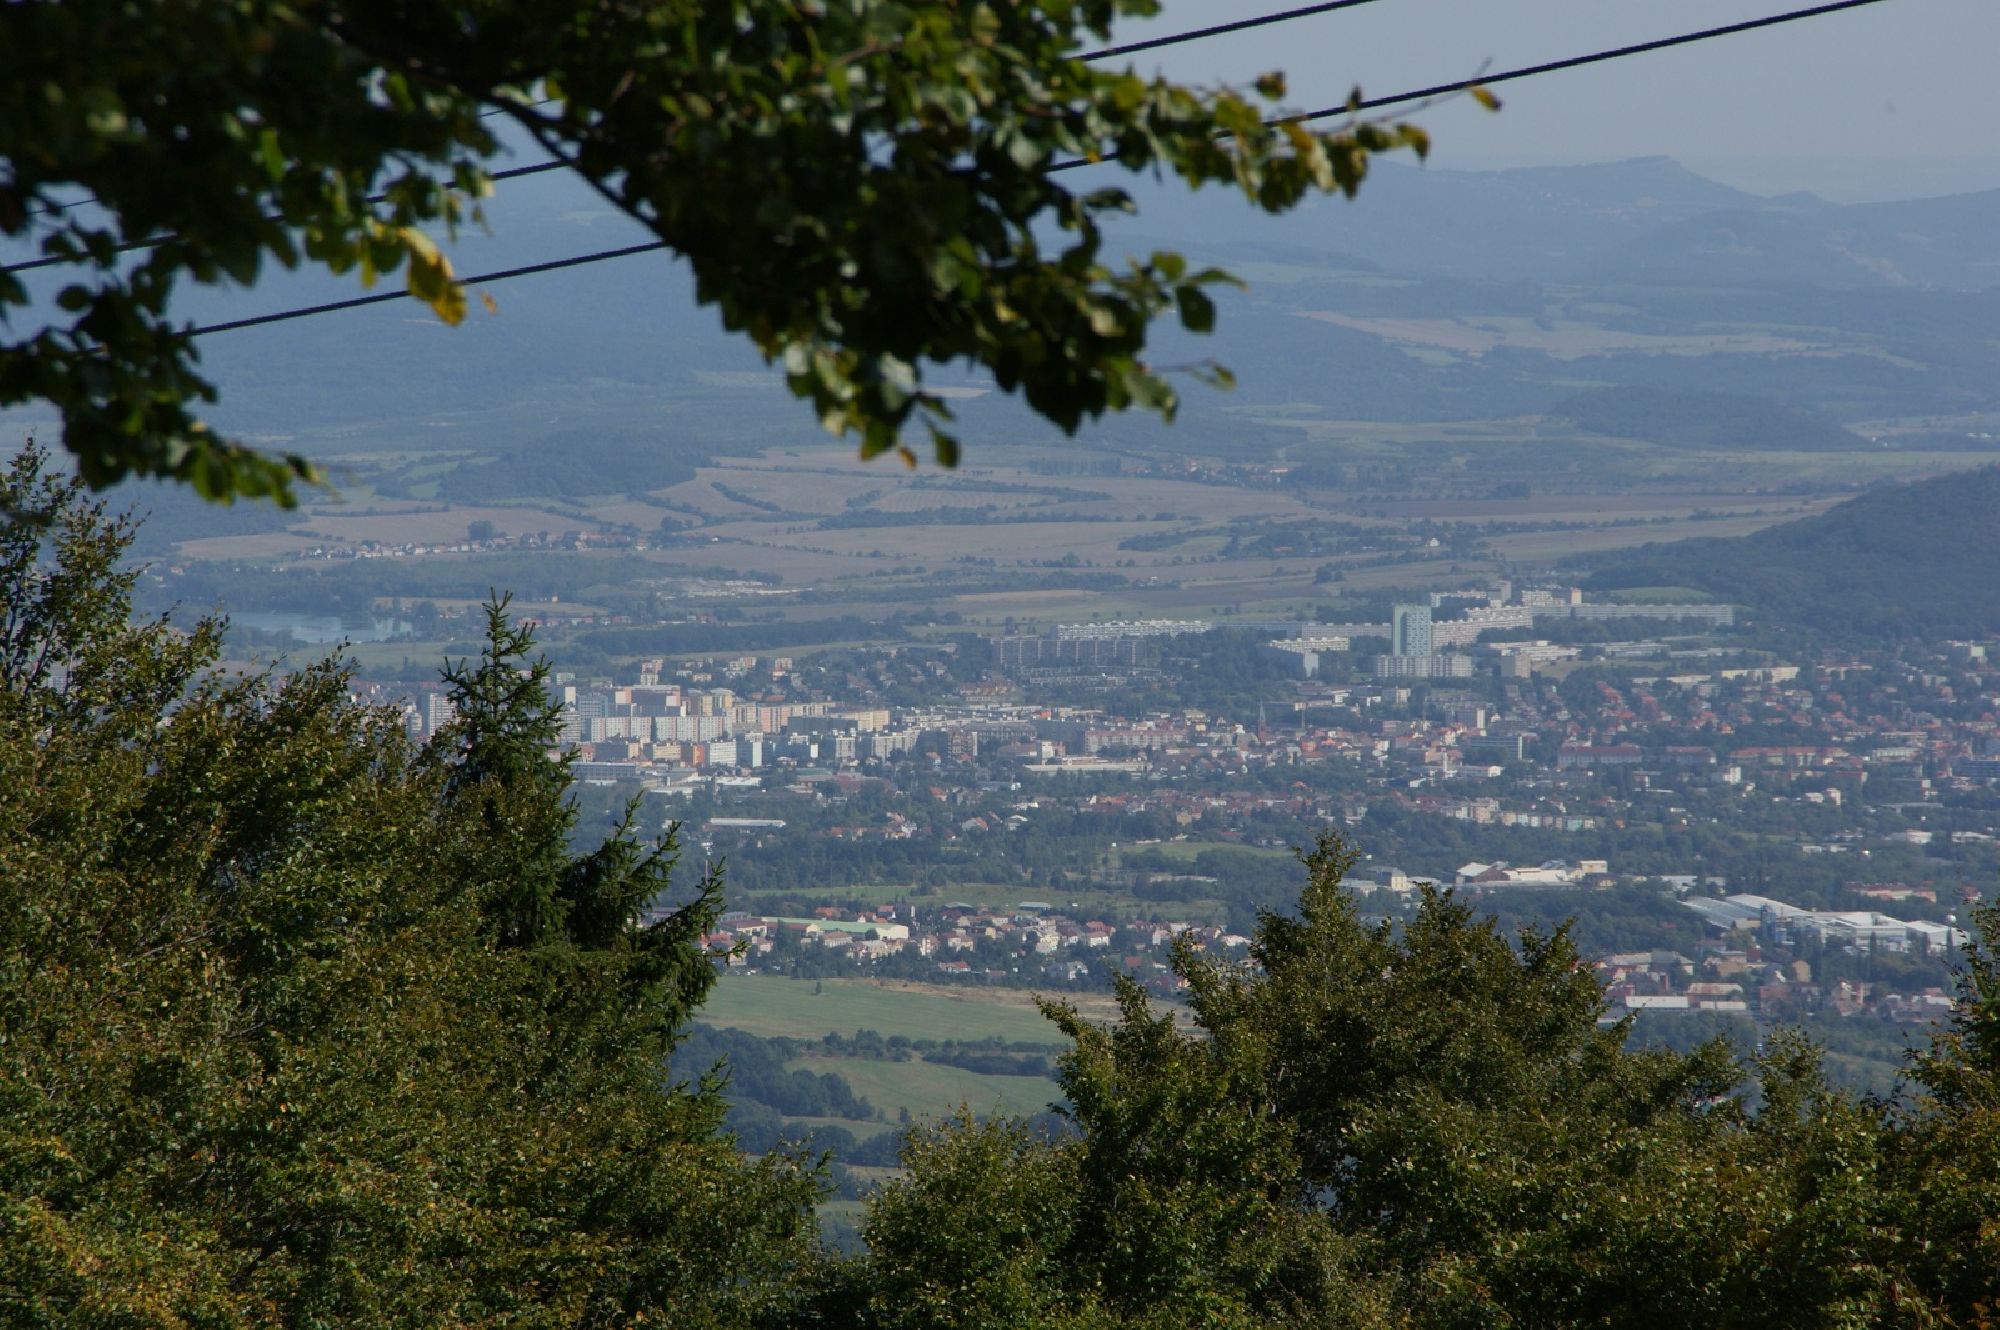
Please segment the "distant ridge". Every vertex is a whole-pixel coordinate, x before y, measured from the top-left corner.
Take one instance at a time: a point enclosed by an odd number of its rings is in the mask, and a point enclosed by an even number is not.
[[[1922,636],[1980,636],[2000,630],[2000,467],[1988,466],[1869,491],[1816,517],[1779,525],[1743,538],[1690,540],[1591,557],[1587,588],[1602,590],[1647,586],[1690,586],[1749,607],[1760,623],[1841,641]]]
[[[1599,163],[1483,170],[1419,167],[1390,158],[1372,165],[1366,185],[1354,200],[1316,200],[1291,213],[1248,226],[1231,199],[1219,194],[1178,195],[1165,186],[1134,188],[1141,209],[1132,232],[1168,243],[1235,245],[1247,239],[1348,261],[1359,255],[1392,271],[1488,280],[1534,280],[1606,284],[1815,287],[1836,290],[1983,290],[2000,281],[2000,190],[1849,206],[1800,191],[1769,199],[1708,178],[1665,156]]]
[[[2000,227],[2000,191],[1896,203],[1842,206],[1806,194],[1752,202],[1666,222],[1643,235],[1623,239],[1584,268],[1582,278],[1607,282],[1704,282],[1805,285],[1828,289],[1980,289],[2000,281],[1994,246]]]

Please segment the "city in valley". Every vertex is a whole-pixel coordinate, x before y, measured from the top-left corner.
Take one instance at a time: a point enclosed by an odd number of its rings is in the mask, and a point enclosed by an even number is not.
[[[513,446],[488,419],[437,410],[426,438],[359,425],[343,437],[343,490],[284,513],[192,514],[163,503],[142,529],[141,601],[186,619],[219,605],[237,657],[294,662],[333,652],[354,662],[357,695],[397,708],[419,738],[452,720],[441,664],[478,656],[483,603],[496,588],[535,634],[579,801],[578,844],[593,843],[632,805],[643,833],[676,827],[682,865],[719,868],[725,909],[706,940],[723,974],[684,1058],[779,1069],[736,1082],[730,1125],[751,1149],[808,1136],[836,1154],[852,1197],[896,1166],[900,1124],[954,1111],[1039,1113],[1060,1100],[1052,1060],[1065,1041],[1037,997],[1108,1020],[1118,974],[1180,1011],[1177,947],[1249,967],[1261,916],[1295,910],[1306,872],[1297,855],[1331,834],[1352,854],[1344,888],[1360,917],[1398,931],[1439,891],[1506,936],[1565,928],[1602,984],[1604,1023],[1630,1019],[1634,1045],[1688,1049],[1719,1035],[1744,1054],[1796,1026],[1824,1045],[1829,1076],[1855,1092],[1892,1092],[1915,1045],[1950,1015],[1971,908],[2000,870],[2000,604],[1984,568],[2000,526],[2000,473],[1987,466],[2000,409],[1920,415],[1935,382],[1864,376],[1866,418],[1835,419],[1691,386],[1767,350],[1735,342],[1665,360],[1690,386],[1571,397],[1525,412],[1496,387],[1488,417],[1438,421],[1378,402],[1362,420],[1317,405],[1304,377],[1189,406],[1192,420],[1145,436],[991,442],[955,471],[888,471],[792,438],[751,378],[704,370],[680,408],[737,446],[641,442],[616,426]],[[1336,274],[1280,289],[1285,300],[1395,301]],[[797,1071],[848,1087],[833,1098],[774,1090]],[[1841,392],[1814,357],[1769,361]],[[623,410],[601,390],[560,398],[578,410]],[[1551,360],[1550,374],[1616,355]]]
[[[1259,909],[1284,910],[1302,875],[1292,849],[1325,828],[1356,852],[1345,881],[1366,917],[1403,920],[1421,893],[1449,889],[1508,924],[1570,925],[1606,985],[1606,1022],[1634,1015],[1643,1038],[1802,1023],[1831,1035],[1849,1073],[1870,1086],[1893,1079],[1906,1034],[1948,1012],[1960,913],[2000,868],[2000,668],[1981,641],[1941,640],[1884,650],[1777,653],[1753,645],[1734,605],[1686,597],[1652,600],[1497,579],[1389,602],[1382,621],[1134,619],[1049,624],[1044,632],[963,633],[814,652],[640,658],[623,677],[556,670],[563,738],[588,807],[599,812],[636,797],[654,825],[679,824],[684,854],[723,864],[730,908],[707,940],[731,973],[712,1010],[725,1023],[756,986],[812,979],[893,981],[915,1009],[974,988],[1089,995],[1123,972],[1172,1001],[1172,947],[1246,960]],[[380,682],[367,688],[424,734],[453,719],[445,692]],[[803,999],[799,1034],[852,1036],[840,1006]]]

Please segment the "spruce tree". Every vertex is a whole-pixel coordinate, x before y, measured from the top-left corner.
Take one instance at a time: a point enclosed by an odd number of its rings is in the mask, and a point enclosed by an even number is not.
[[[714,973],[700,942],[720,899],[711,875],[649,925],[638,908],[672,891],[673,842],[640,840],[630,823],[594,852],[571,853],[567,768],[548,748],[550,712],[523,635],[496,605],[480,663],[453,675],[464,721],[427,748],[411,744],[397,715],[356,704],[340,664],[249,676],[216,670],[220,624],[130,623],[129,528],[28,453],[0,485],[0,505],[14,518],[0,538],[0,1321],[1,1325],[58,1327],[742,1324],[786,1306],[795,1272],[815,1257],[812,1172],[782,1156],[751,1162],[722,1133],[718,1086],[669,1084],[664,1058]]]
[[[1831,1089],[1810,1043],[1780,1034],[1747,1063],[1719,1042],[1686,1054],[1634,1049],[1564,930],[1507,937],[1448,893],[1429,892],[1404,928],[1365,924],[1340,884],[1353,852],[1327,837],[1308,856],[1298,913],[1263,917],[1248,964],[1213,961],[1181,944],[1172,965],[1187,994],[1185,1011],[1160,1010],[1134,982],[1118,980],[1120,1020],[1100,1027],[1060,1004],[1045,1008],[1074,1043],[1059,1071],[1073,1136],[1040,1142],[1013,1125],[962,1120],[915,1134],[904,1156],[910,1172],[875,1198],[864,1228],[871,1254],[832,1283],[827,1305],[872,1325],[1783,1326],[1980,1324],[2000,1288],[1991,1242],[1995,1169],[1992,964],[1976,964],[1959,1027],[1918,1070],[1933,1096],[1912,1124]]]

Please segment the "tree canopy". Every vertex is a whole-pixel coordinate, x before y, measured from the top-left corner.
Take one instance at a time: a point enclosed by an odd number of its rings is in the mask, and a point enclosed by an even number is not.
[[[63,413],[64,443],[93,487],[129,474],[177,477],[211,498],[268,494],[288,503],[308,461],[265,456],[206,427],[197,408],[216,397],[170,300],[183,281],[253,284],[266,264],[315,264],[368,281],[395,271],[449,323],[464,318],[467,300],[435,238],[477,217],[504,125],[523,133],[691,265],[698,297],[778,365],[827,430],[858,435],[864,457],[901,449],[913,428],[929,432],[941,463],[956,458],[945,400],[924,388],[925,364],[973,364],[1063,429],[1127,406],[1173,413],[1176,390],[1145,354],[1149,325],[1164,315],[1206,332],[1215,318],[1207,288],[1227,277],[1163,252],[1117,267],[1106,257],[1102,221],[1133,203],[1100,174],[1051,171],[1068,160],[1237,189],[1258,209],[1283,211],[1312,191],[1354,191],[1374,151],[1426,147],[1414,126],[1355,122],[1327,131],[1266,122],[1285,94],[1276,74],[1245,90],[1190,87],[1079,59],[1118,19],[1155,14],[1157,0],[731,0],[658,0],[616,5],[469,0],[299,5],[278,0],[126,5],[113,0],[0,6],[0,232],[60,264],[57,320],[0,342],[0,405],[46,399]],[[0,315],[34,303],[19,273],[0,273]]]
[[[1956,1022],[1913,1067],[1913,1093],[1895,1105],[1859,1101],[1827,1086],[1817,1050],[1792,1035],[1773,1037],[1747,1065],[1719,1039],[1687,1053],[1633,1050],[1564,930],[1507,937],[1447,895],[1428,893],[1416,920],[1400,931],[1363,924],[1339,882],[1353,854],[1326,838],[1312,854],[1297,916],[1265,915],[1248,966],[1211,961],[1182,946],[1175,960],[1193,1030],[1120,980],[1121,1021],[1099,1028],[1059,1004],[1046,1009],[1074,1042],[1059,1075],[1075,1135],[1047,1141],[1009,1124],[960,1120],[915,1132],[906,1148],[907,1177],[884,1188],[866,1219],[869,1252],[831,1292],[840,1318],[878,1326],[1774,1326],[1988,1325],[2000,1300],[2000,1147],[1993,1135],[2000,1106],[2000,976],[1989,952],[1973,952]],[[2000,913],[1981,914],[1990,939]]]
[[[0,545],[0,1020],[0,1323],[24,1327],[129,1327],[741,1324],[779,1305],[812,1253],[813,1172],[780,1152],[752,1162],[724,1135],[717,1083],[670,1084],[663,1060],[715,973],[701,939],[719,907],[719,883],[704,877],[654,924],[639,909],[672,890],[673,842],[646,843],[627,824],[591,854],[568,851],[574,813],[526,635],[496,610],[486,653],[451,674],[462,721],[418,748],[395,715],[354,704],[338,667],[247,677],[213,671],[218,630],[128,623],[130,577],[116,562],[130,531],[27,457],[0,481],[6,507],[42,520],[10,523]]]

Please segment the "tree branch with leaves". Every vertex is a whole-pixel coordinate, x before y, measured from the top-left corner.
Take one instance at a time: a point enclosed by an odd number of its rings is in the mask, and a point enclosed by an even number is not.
[[[1207,333],[1216,316],[1209,290],[1233,279],[1165,251],[1118,265],[1106,256],[1105,222],[1134,208],[1130,193],[1059,169],[1074,164],[1237,191],[1253,209],[1281,213],[1314,192],[1353,193],[1375,152],[1428,147],[1414,125],[1358,121],[1324,131],[1282,121],[1284,80],[1271,74],[1249,89],[1193,87],[1079,59],[1121,19],[1155,15],[1156,0],[841,0],[665,0],[601,6],[562,0],[353,0],[311,5],[258,0],[127,6],[106,0],[0,6],[0,233],[61,265],[53,319],[0,345],[0,405],[45,399],[63,413],[64,443],[93,487],[133,474],[179,478],[213,499],[262,494],[287,504],[317,470],[302,456],[271,457],[217,435],[200,417],[217,394],[171,301],[182,282],[254,284],[267,263],[358,273],[364,284],[395,272],[448,323],[465,317],[466,298],[436,237],[480,216],[500,113],[691,266],[699,299],[760,350],[829,432],[857,437],[864,458],[895,451],[914,464],[913,435],[927,437],[940,464],[959,456],[948,405],[926,376],[944,364],[976,369],[1067,432],[1107,412],[1139,407],[1172,417],[1179,397],[1168,373],[1147,358],[1148,330],[1163,317]],[[0,311],[49,312],[18,275],[0,272]]]

